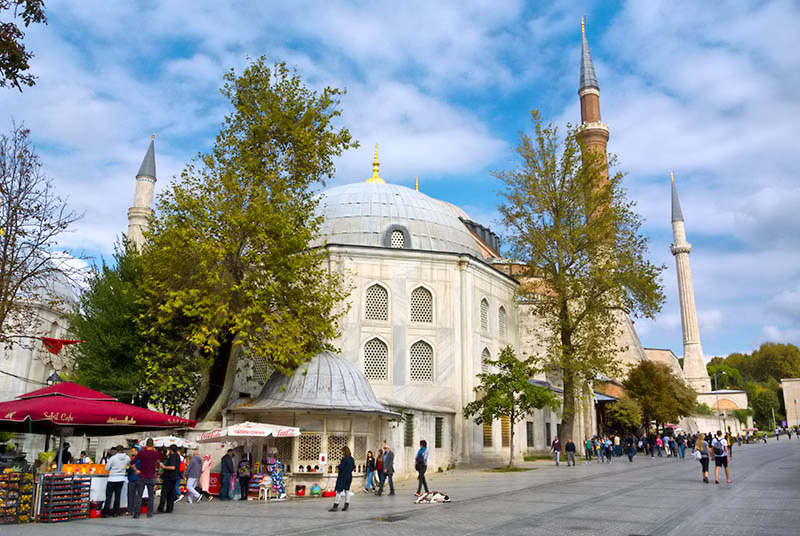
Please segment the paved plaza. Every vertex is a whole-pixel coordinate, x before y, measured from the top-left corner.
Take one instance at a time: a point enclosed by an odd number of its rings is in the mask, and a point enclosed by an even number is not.
[[[430,474],[429,486],[452,496],[451,504],[413,505],[416,480],[398,484],[396,496],[377,497],[357,491],[349,512],[328,512],[332,499],[300,498],[282,502],[213,502],[190,506],[183,501],[176,504],[175,513],[134,520],[128,517],[76,521],[68,523],[0,526],[1,536],[80,535],[126,536],[191,534],[202,535],[342,535],[481,534],[504,535],[543,534],[550,535],[712,535],[800,534],[800,439],[784,439],[734,448],[732,466],[733,484],[713,485],[713,462],[711,484],[702,484],[699,463],[693,459],[651,458],[638,455],[631,464],[626,458],[615,458],[613,463],[555,467],[552,462],[542,461],[522,464],[534,470],[520,473],[494,473],[473,469]]]

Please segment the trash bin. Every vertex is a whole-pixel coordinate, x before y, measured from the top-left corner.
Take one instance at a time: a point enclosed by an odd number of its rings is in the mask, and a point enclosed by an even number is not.
[[[305,496],[306,486],[304,485],[296,485],[296,495],[299,496]]]

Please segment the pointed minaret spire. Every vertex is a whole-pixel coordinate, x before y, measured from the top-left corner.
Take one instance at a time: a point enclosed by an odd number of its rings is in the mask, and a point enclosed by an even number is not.
[[[587,149],[602,154],[606,158],[609,135],[608,126],[601,122],[600,105],[599,97],[600,93],[598,84],[593,65],[585,30],[585,20],[581,18],[581,40],[580,84],[578,93],[580,97],[581,113],[581,124],[580,139]]]
[[[137,250],[141,251],[144,244],[144,234],[149,228],[149,221],[154,213],[152,209],[156,179],[156,172],[154,142],[155,133],[153,133],[150,144],[136,176],[136,183],[133,206],[128,211],[129,227],[128,225],[127,239],[135,246]]]
[[[378,156],[378,145],[376,142],[375,149],[375,154],[373,164],[373,175],[365,182],[370,183],[385,184],[385,181],[379,175],[379,168],[380,166]]]
[[[415,190],[418,191],[419,191],[419,181],[418,177],[415,177]]]
[[[672,223],[674,242],[670,249],[676,261],[683,340],[683,375],[689,385],[698,392],[711,392],[711,383],[706,369],[704,357],[700,339],[689,257],[691,246],[686,240],[684,221],[677,195],[673,173],[671,173],[672,193]]]

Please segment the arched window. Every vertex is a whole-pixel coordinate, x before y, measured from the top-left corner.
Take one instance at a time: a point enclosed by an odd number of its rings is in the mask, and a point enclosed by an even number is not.
[[[480,303],[480,320],[481,328],[484,332],[489,330],[489,304],[487,299],[483,298]]]
[[[423,287],[416,287],[411,293],[409,302],[410,304],[410,322],[433,323],[433,297],[431,292],[427,289]]]
[[[434,369],[433,348],[427,343],[423,341],[418,341],[411,346],[410,351],[410,380],[416,382],[434,382]]]
[[[401,230],[393,230],[391,233],[391,238],[390,247],[397,249],[403,249],[405,246],[405,236]]]
[[[366,320],[371,320],[384,321],[388,320],[388,291],[382,285],[375,284],[367,288],[365,299],[364,315]]]
[[[384,342],[377,338],[372,338],[364,346],[364,374],[367,380],[388,381],[389,377],[389,360],[388,347]]]
[[[498,310],[498,330],[500,338],[506,338],[506,313],[505,308],[501,306]]]
[[[489,361],[491,357],[490,351],[486,348],[484,348],[481,355],[481,372],[486,374],[490,372],[490,368]]]

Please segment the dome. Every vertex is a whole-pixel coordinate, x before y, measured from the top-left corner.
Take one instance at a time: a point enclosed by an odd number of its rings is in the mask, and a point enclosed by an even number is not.
[[[375,414],[393,417],[398,416],[379,403],[369,384],[361,371],[350,362],[325,350],[299,368],[291,377],[275,372],[268,380],[258,397],[240,401],[229,406],[228,410],[239,411],[326,411]]]
[[[456,207],[404,186],[372,182],[363,182],[332,188],[322,193],[317,213],[324,217],[316,244],[358,245],[377,247],[399,247],[405,249],[464,254],[482,258],[478,243],[458,217],[467,217],[465,213]],[[405,236],[401,246],[392,242],[392,235],[399,231]]]

